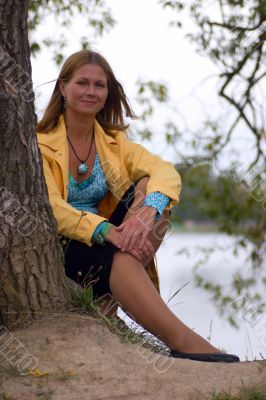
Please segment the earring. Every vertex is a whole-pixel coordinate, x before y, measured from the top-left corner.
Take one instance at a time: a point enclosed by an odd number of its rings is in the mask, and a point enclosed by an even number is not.
[[[68,105],[67,97],[65,96],[63,96],[63,104],[65,111],[67,109]]]

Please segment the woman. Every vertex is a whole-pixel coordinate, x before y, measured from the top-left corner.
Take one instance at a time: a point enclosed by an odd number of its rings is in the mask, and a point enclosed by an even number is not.
[[[166,231],[170,209],[177,203],[181,185],[180,178],[173,165],[148,152],[145,148],[130,141],[125,134],[126,129],[123,114],[131,118],[135,116],[129,105],[121,84],[117,81],[111,68],[105,59],[97,53],[89,50],[84,50],[73,54],[65,62],[59,75],[50,101],[42,119],[37,125],[39,146],[43,157],[44,172],[51,204],[58,226],[58,233],[62,235],[65,248],[65,267],[66,275],[82,285],[92,284],[94,299],[101,304],[101,299],[108,293],[112,295],[119,305],[140,324],[155,335],[159,337],[170,347],[172,356],[203,361],[219,361],[230,362],[239,361],[238,357],[221,353],[214,347],[186,326],[170,311],[159,295],[158,278],[153,259]]]

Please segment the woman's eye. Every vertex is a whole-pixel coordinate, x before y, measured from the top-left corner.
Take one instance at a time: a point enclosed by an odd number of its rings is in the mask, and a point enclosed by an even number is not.
[[[87,85],[87,82],[83,81],[77,82],[79,85]]]

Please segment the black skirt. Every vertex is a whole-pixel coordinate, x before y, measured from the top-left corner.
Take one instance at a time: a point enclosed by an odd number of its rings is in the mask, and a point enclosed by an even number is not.
[[[93,297],[95,300],[105,294],[108,293],[112,294],[109,284],[111,270],[114,254],[120,249],[109,242],[107,242],[103,245],[94,244],[89,246],[79,241],[70,239],[60,235],[60,240],[62,244],[65,258],[65,272],[67,276],[79,284],[83,287],[87,287],[88,285],[92,285],[93,293]],[[119,226],[122,222],[128,210],[131,206],[134,200],[136,183],[129,187],[117,205],[109,220],[114,226]]]

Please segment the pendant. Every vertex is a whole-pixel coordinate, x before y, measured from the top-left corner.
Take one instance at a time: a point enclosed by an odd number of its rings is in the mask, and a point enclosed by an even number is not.
[[[85,175],[88,171],[88,167],[84,162],[80,162],[82,163],[78,166],[78,174],[81,175]]]

